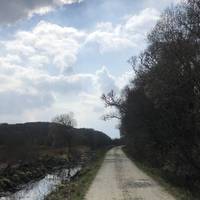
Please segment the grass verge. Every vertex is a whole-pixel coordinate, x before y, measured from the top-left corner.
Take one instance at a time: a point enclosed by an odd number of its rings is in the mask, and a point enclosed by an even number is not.
[[[137,167],[143,171],[148,175],[151,177],[162,186],[165,190],[171,194],[178,200],[199,200],[193,196],[190,192],[185,190],[185,189],[172,185],[168,180],[164,179],[164,175],[162,171],[159,169],[148,166],[143,163],[136,160],[131,156],[125,147],[123,148],[122,148],[124,152],[130,160],[132,160]]]
[[[62,183],[56,190],[46,197],[46,200],[65,200],[63,199],[72,200],[83,200],[85,195],[88,190],[98,171],[104,159],[105,153],[106,155],[107,150],[98,150],[96,153],[95,159],[92,161],[80,171],[80,173],[69,183]]]

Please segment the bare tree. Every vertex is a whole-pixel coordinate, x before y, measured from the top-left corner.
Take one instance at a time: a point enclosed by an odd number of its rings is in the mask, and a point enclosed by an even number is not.
[[[110,119],[116,118],[115,119],[121,120],[123,113],[125,113],[124,100],[121,96],[119,98],[116,94],[112,89],[110,92],[106,94],[102,94],[101,98],[104,103],[105,107],[108,108],[108,107],[110,108],[114,108],[117,110],[114,112],[110,112],[107,114],[103,115],[102,119],[106,121]],[[125,91],[126,87],[124,90]]]
[[[70,180],[71,174],[71,169],[72,165],[71,167],[72,161],[72,137],[73,127],[77,126],[77,122],[74,117],[74,113],[72,112],[70,112],[66,114],[61,114],[56,116],[56,117],[53,118],[52,122],[60,124],[70,129],[68,135],[67,139],[68,153],[68,159],[69,163],[68,170],[68,177]]]
[[[72,112],[70,112],[66,114],[62,114],[58,115],[51,120],[56,123],[61,124],[67,127],[75,127],[77,126],[77,122],[74,118],[74,113]]]

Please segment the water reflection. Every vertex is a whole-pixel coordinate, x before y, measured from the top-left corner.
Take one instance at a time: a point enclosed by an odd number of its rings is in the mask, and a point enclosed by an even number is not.
[[[0,200],[44,200],[45,196],[46,196],[56,188],[61,182],[61,181],[69,179],[68,178],[68,170],[66,169],[62,170],[61,170],[53,174],[49,174],[42,179],[38,181],[31,183],[27,184],[23,189],[13,194],[6,197],[1,197]],[[78,167],[70,170],[72,171],[70,172],[71,176],[73,176],[82,168]]]

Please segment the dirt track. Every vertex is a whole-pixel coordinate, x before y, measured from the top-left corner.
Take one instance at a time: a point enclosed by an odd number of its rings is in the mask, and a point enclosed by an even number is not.
[[[108,152],[102,165],[99,171],[86,196],[85,200],[174,200],[176,199],[169,194],[151,178],[139,169],[123,152],[120,148],[113,148]]]

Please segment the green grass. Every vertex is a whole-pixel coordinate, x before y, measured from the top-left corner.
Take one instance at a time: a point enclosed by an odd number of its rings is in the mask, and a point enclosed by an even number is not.
[[[162,177],[164,177],[162,171],[156,168],[153,168],[142,163],[136,160],[132,157],[131,156],[126,149],[127,148],[123,148],[124,153],[133,161],[136,166],[147,174],[160,184],[165,190],[171,194],[178,200],[198,200],[188,191],[180,187],[175,186],[173,185],[165,179]]]
[[[82,169],[79,175],[69,183],[65,183],[61,184],[58,188],[47,197],[46,200],[62,200],[66,199],[75,200],[83,200],[85,195],[88,190],[98,171],[104,159],[104,158],[106,151],[107,150],[100,150],[96,152],[96,156],[95,160],[90,163],[89,165]]]

